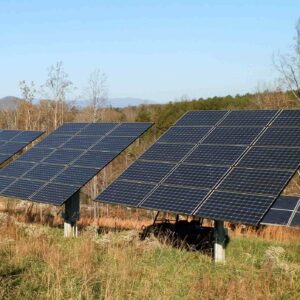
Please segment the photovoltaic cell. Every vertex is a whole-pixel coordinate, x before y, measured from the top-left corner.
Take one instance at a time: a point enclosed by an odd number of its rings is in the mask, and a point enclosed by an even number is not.
[[[253,147],[243,158],[238,165],[238,167],[253,168],[259,168],[282,169],[289,169],[294,170],[298,168],[300,155],[300,149],[294,148],[278,148],[257,147]]]
[[[170,144],[156,143],[141,156],[141,159],[146,160],[162,161],[169,162],[177,162],[181,160],[193,147],[193,145],[185,144]]]
[[[264,146],[275,146],[296,147],[300,147],[300,138],[299,140],[300,132],[300,128],[294,127],[296,128],[291,128],[271,127],[266,130],[266,131],[257,142],[257,145]]]
[[[98,173],[98,170],[89,168],[75,167],[68,167],[59,175],[53,180],[54,182],[59,183],[71,185],[74,185],[80,187],[82,186]]]
[[[65,185],[54,183],[47,183],[45,186],[40,189],[37,193],[31,194],[30,199],[30,200],[38,202],[51,204],[56,205],[60,205],[63,203],[75,193],[80,189],[76,186],[70,185]],[[36,188],[35,191],[37,190]]]
[[[299,227],[300,225],[300,213],[298,212],[296,213],[295,214],[291,223],[291,226]]]
[[[213,192],[211,196],[203,203],[195,214],[196,215],[205,218],[220,220],[230,221],[235,222],[240,222],[246,224],[252,224],[257,225],[263,216],[267,211],[271,205],[274,200],[274,197],[263,196],[255,195],[249,195],[233,193],[221,192]]]
[[[195,144],[208,133],[211,128],[212,127],[172,127],[169,131],[160,138],[159,142],[174,143],[188,143]]]
[[[276,110],[247,110],[243,111],[233,111],[226,117],[224,121],[221,122],[220,126],[266,126],[272,119],[278,111]]]
[[[154,183],[158,183],[174,166],[174,164],[165,163],[149,162],[141,161],[137,161],[130,166],[126,172],[122,174],[119,178],[122,179],[126,180],[141,181]]]
[[[246,147],[242,146],[215,145],[208,145],[200,144],[186,160],[187,163],[199,164],[216,165],[227,165],[229,166],[235,163],[240,156],[245,151]]]
[[[165,182],[167,184],[171,184],[189,187],[193,187],[198,188],[196,187],[212,188],[221,178],[226,172],[230,168],[224,167],[201,166],[195,165],[189,165],[181,164],[167,179]]]
[[[38,181],[28,180],[19,179],[11,185],[5,190],[5,195],[8,196],[13,197],[17,197],[22,199],[26,199],[39,188],[43,185],[43,183]]]
[[[289,127],[289,126],[300,127],[300,110],[283,110],[280,114],[275,120],[272,124],[272,126],[276,126]]]
[[[142,203],[140,207],[154,210],[170,212],[186,214],[191,214],[196,207],[199,202],[208,194],[208,190],[190,189],[189,188],[164,186],[162,185],[157,188],[153,194]]]
[[[187,113],[184,116],[176,122],[176,126],[212,126],[216,124],[226,115],[227,111],[191,111]]]
[[[275,170],[277,171],[264,170],[248,169],[234,168],[230,174],[226,177],[219,187],[218,190],[232,191],[246,193],[257,194],[276,195],[281,192],[282,189],[290,179],[293,174],[293,171],[283,171]]]
[[[140,201],[153,189],[155,185],[132,182],[117,180],[108,187],[110,188],[101,193],[101,202],[104,202],[114,204],[124,204],[127,206],[137,206]]]
[[[88,151],[88,152],[80,156],[74,163],[75,166],[91,167],[92,168],[99,169],[99,170],[106,166],[109,162],[113,160],[118,154],[117,152],[112,152]]]
[[[288,222],[292,214],[292,211],[288,210],[284,210],[270,209],[264,217],[261,223],[261,224],[278,225],[288,225]]]
[[[261,132],[263,128],[261,127],[217,127],[204,141],[203,143],[208,144],[213,144],[236,145],[247,145],[251,144],[260,132]]]
[[[293,210],[294,210],[299,200],[299,197],[295,196],[285,196],[283,195],[277,198],[277,199],[272,206],[272,208],[276,209]]]
[[[39,202],[44,203],[51,203],[55,205],[63,204],[71,196],[76,192],[122,151],[127,147],[147,129],[151,127],[151,123],[129,123],[125,124],[113,123],[69,123],[62,126],[49,135],[42,141],[23,155],[0,171],[0,176],[8,178],[6,186],[0,188],[0,194],[6,196],[12,196]],[[31,135],[20,135],[15,136],[11,134],[15,140],[17,136],[22,140],[30,139]],[[112,136],[118,128],[122,129],[116,135]],[[2,147],[7,147],[8,143],[4,143]],[[9,141],[10,144],[21,143]],[[15,180],[8,180],[11,176]]]

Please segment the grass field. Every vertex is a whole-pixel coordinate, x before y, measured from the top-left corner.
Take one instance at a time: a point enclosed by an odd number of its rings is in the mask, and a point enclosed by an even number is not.
[[[88,226],[77,239],[63,239],[62,229],[22,223],[1,213],[0,230],[0,299],[300,299],[300,241],[274,241],[257,238],[233,237],[226,251],[227,261],[225,265],[214,265],[209,257],[200,253],[174,248],[151,237],[144,241],[140,241],[136,230],[126,230],[118,232],[110,232],[96,236],[94,231]]]

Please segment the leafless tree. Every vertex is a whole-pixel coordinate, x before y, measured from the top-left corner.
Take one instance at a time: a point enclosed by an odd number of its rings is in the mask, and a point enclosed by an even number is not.
[[[68,79],[69,75],[65,72],[63,67],[63,63],[60,61],[53,65],[49,69],[47,82],[41,87],[44,91],[46,88],[46,94],[48,98],[55,101],[55,105],[53,115],[54,119],[53,124],[54,122],[54,128],[56,128],[63,123],[64,119],[64,111],[66,96],[68,92],[70,92],[73,86],[73,82]]]
[[[21,108],[23,111],[23,107],[24,108],[26,112],[25,123],[25,129],[28,130],[32,129],[32,122],[33,104],[32,102],[35,96],[37,91],[36,90],[34,82],[32,80],[28,85],[25,80],[23,80],[19,82],[19,86],[21,93],[23,101],[25,101],[21,104]]]
[[[94,122],[101,120],[102,120],[101,112],[107,105],[108,100],[107,93],[107,78],[106,74],[101,72],[100,69],[95,69],[90,75],[88,82],[87,91],[87,95],[90,102],[91,112],[92,113],[91,117],[91,121]]]
[[[297,100],[300,101],[300,19],[299,17],[296,27],[296,34],[292,53],[287,54],[283,55],[284,54],[278,54],[276,58],[274,59],[274,63],[276,68],[279,72],[281,76],[281,82],[283,87],[288,90],[291,91]]]

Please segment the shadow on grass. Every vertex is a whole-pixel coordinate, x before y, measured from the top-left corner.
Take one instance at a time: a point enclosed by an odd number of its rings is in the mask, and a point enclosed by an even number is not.
[[[213,256],[214,242],[215,239],[214,234],[214,228],[201,226],[198,221],[192,221],[190,222],[182,220],[174,223],[169,222],[168,220],[163,220],[165,221],[159,223],[155,223],[149,226],[145,227],[140,235],[141,240],[145,239],[151,235],[154,235],[160,242],[165,243],[173,247],[178,248],[185,249],[189,251],[196,251],[211,257]],[[229,241],[229,236],[226,239],[226,246]]]

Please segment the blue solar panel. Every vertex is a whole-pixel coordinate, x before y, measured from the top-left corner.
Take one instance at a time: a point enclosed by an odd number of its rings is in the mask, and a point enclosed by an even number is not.
[[[225,167],[200,166],[196,165],[189,165],[181,164],[165,181],[166,184],[171,184],[189,187],[196,187],[212,188],[222,177],[227,172],[229,168]]]
[[[184,116],[176,122],[176,126],[212,126],[217,124],[228,112],[226,111],[191,111],[187,113]]]
[[[81,150],[63,149],[58,149],[56,150],[44,160],[44,162],[49,163],[57,164],[66,165],[70,164],[71,162],[77,160],[80,155],[84,153],[85,152]]]
[[[300,227],[300,213],[299,212],[295,213],[295,214],[291,222],[291,226]]]
[[[275,146],[296,147],[300,147],[300,138],[299,140],[300,132],[300,128],[293,128],[295,127],[287,128],[275,127],[271,127],[266,130],[266,131],[261,137],[256,144],[256,145],[265,146]]]
[[[55,165],[43,164],[43,163],[37,165],[24,175],[24,178],[40,180],[44,181],[48,181],[56,175],[63,170],[64,166],[59,165]]]
[[[161,180],[162,180],[165,175],[174,167],[174,164],[166,163],[147,162],[143,161],[137,161],[130,166],[127,171],[120,176],[120,179],[139,181],[151,182],[152,183],[157,183]]]
[[[1,146],[0,149],[0,153],[8,154],[13,155],[21,150],[29,144],[27,143],[11,142],[7,142],[7,143]]]
[[[300,127],[300,110],[283,110],[280,114],[272,124],[272,126],[280,126],[287,127],[291,126]]]
[[[16,142],[25,143],[29,143],[33,141],[43,133],[39,131],[24,131],[14,137],[12,140],[12,141]]]
[[[101,194],[101,198],[97,198],[104,202],[114,204],[122,204],[128,206],[137,206],[140,201],[155,187],[151,184],[144,184],[140,183],[117,180],[106,190]]]
[[[29,162],[23,162],[16,160],[4,168],[0,170],[0,176],[15,177],[19,177],[26,173],[29,169],[33,167],[36,164]]]
[[[238,167],[253,168],[259,168],[282,169],[289,169],[294,170],[298,168],[300,155],[300,149],[294,148],[277,148],[257,147],[253,147],[243,158],[238,165]]]
[[[46,148],[42,148],[35,147],[22,154],[22,156],[18,159],[24,161],[39,162],[44,159],[49,155],[55,151],[54,149]]]
[[[160,138],[159,142],[174,143],[188,143],[195,144],[201,140],[209,131],[212,127],[172,127],[169,131]]]
[[[16,197],[18,197],[24,199],[28,199],[30,195],[31,195],[39,188],[43,185],[43,183],[38,181],[28,180],[19,179],[11,185],[6,189],[5,190],[5,196]]]
[[[128,147],[128,145],[132,143],[136,138],[137,137],[117,137],[107,136],[101,140],[95,145],[90,149],[92,150],[97,151],[101,151],[120,152],[124,150],[124,149]]]
[[[17,130],[1,130],[0,133],[0,140],[2,140],[7,141],[12,139],[21,133],[21,131]]]
[[[51,204],[56,205],[60,205],[63,203],[78,191],[79,187],[70,185],[65,185],[53,183],[48,183],[43,187],[36,193],[35,193],[30,196],[30,200],[36,201],[38,202]]]
[[[260,221],[262,217],[267,211],[271,205],[275,198],[266,196],[250,195],[241,194],[224,192],[213,192],[211,196],[204,202],[196,212],[195,215],[205,218],[220,220],[230,221],[235,222],[240,222],[246,224],[252,224],[257,225]]]
[[[239,146],[217,145],[210,145],[200,144],[188,157],[185,162],[193,164],[221,165],[227,165],[229,166],[235,163],[245,150],[247,148],[244,146]]]
[[[15,178],[5,177],[0,176],[0,191],[4,189],[9,185],[15,181],[16,180]]]
[[[287,210],[270,209],[264,217],[261,223],[261,224],[272,225],[288,225],[288,222],[291,216],[293,211]]]
[[[149,123],[122,123],[113,130],[110,135],[113,136],[138,136],[145,132],[145,131],[149,129]]]
[[[71,138],[68,142],[63,145],[63,148],[72,149],[88,149],[99,141],[99,136],[92,136],[86,137],[88,136],[82,136],[78,135]]]
[[[141,157],[141,159],[148,160],[160,161],[171,162],[177,162],[181,160],[193,147],[193,145],[185,144],[170,144],[156,143],[145,152]]]
[[[0,192],[2,195],[19,197],[23,199],[29,198],[34,201],[39,201],[43,203],[52,203],[55,205],[62,204],[81,187],[85,184],[118,155],[146,130],[151,127],[151,123],[130,123],[126,124],[108,123],[71,123],[63,125],[23,155],[17,160],[0,171],[0,175],[8,178],[13,177],[19,180],[11,186],[21,185],[17,191],[13,192],[12,188],[4,189]],[[10,133],[15,139],[24,140],[29,139],[33,136],[29,134],[19,134],[15,136]],[[10,142],[3,144],[0,148],[0,159],[1,157],[1,148],[10,146],[22,143]],[[110,135],[118,128],[121,128],[120,137]],[[39,183],[38,188],[29,194],[36,184]],[[89,149],[96,145],[93,151]],[[26,184],[28,184],[28,188],[26,191]],[[106,151],[100,151],[99,148]]]
[[[88,151],[77,159],[74,163],[74,165],[89,167],[98,169],[102,169],[104,167],[114,159],[118,154],[117,152],[89,151]]]
[[[246,110],[244,111],[231,111],[229,115],[221,122],[220,126],[266,126],[272,119],[278,111],[276,110]]]
[[[78,133],[79,131],[83,131],[87,126],[89,124],[85,123],[65,123],[54,131],[53,134],[54,134],[73,135]]]
[[[200,201],[208,194],[208,190],[191,189],[182,187],[159,186],[151,196],[144,201],[139,207],[160,211],[164,211],[190,215],[194,210],[197,206]],[[100,195],[99,199],[102,200],[102,196]]]
[[[293,171],[280,171],[264,170],[248,169],[234,168],[230,174],[223,181],[218,188],[218,190],[233,191],[238,192],[255,194],[278,195],[294,173]]]
[[[70,167],[66,169],[59,175],[53,180],[53,182],[77,186],[80,188],[82,186],[98,173],[99,172],[95,169],[78,167]]]
[[[217,127],[204,141],[203,143],[208,144],[214,144],[235,145],[247,145],[251,144],[261,131],[262,131],[263,127]]]

